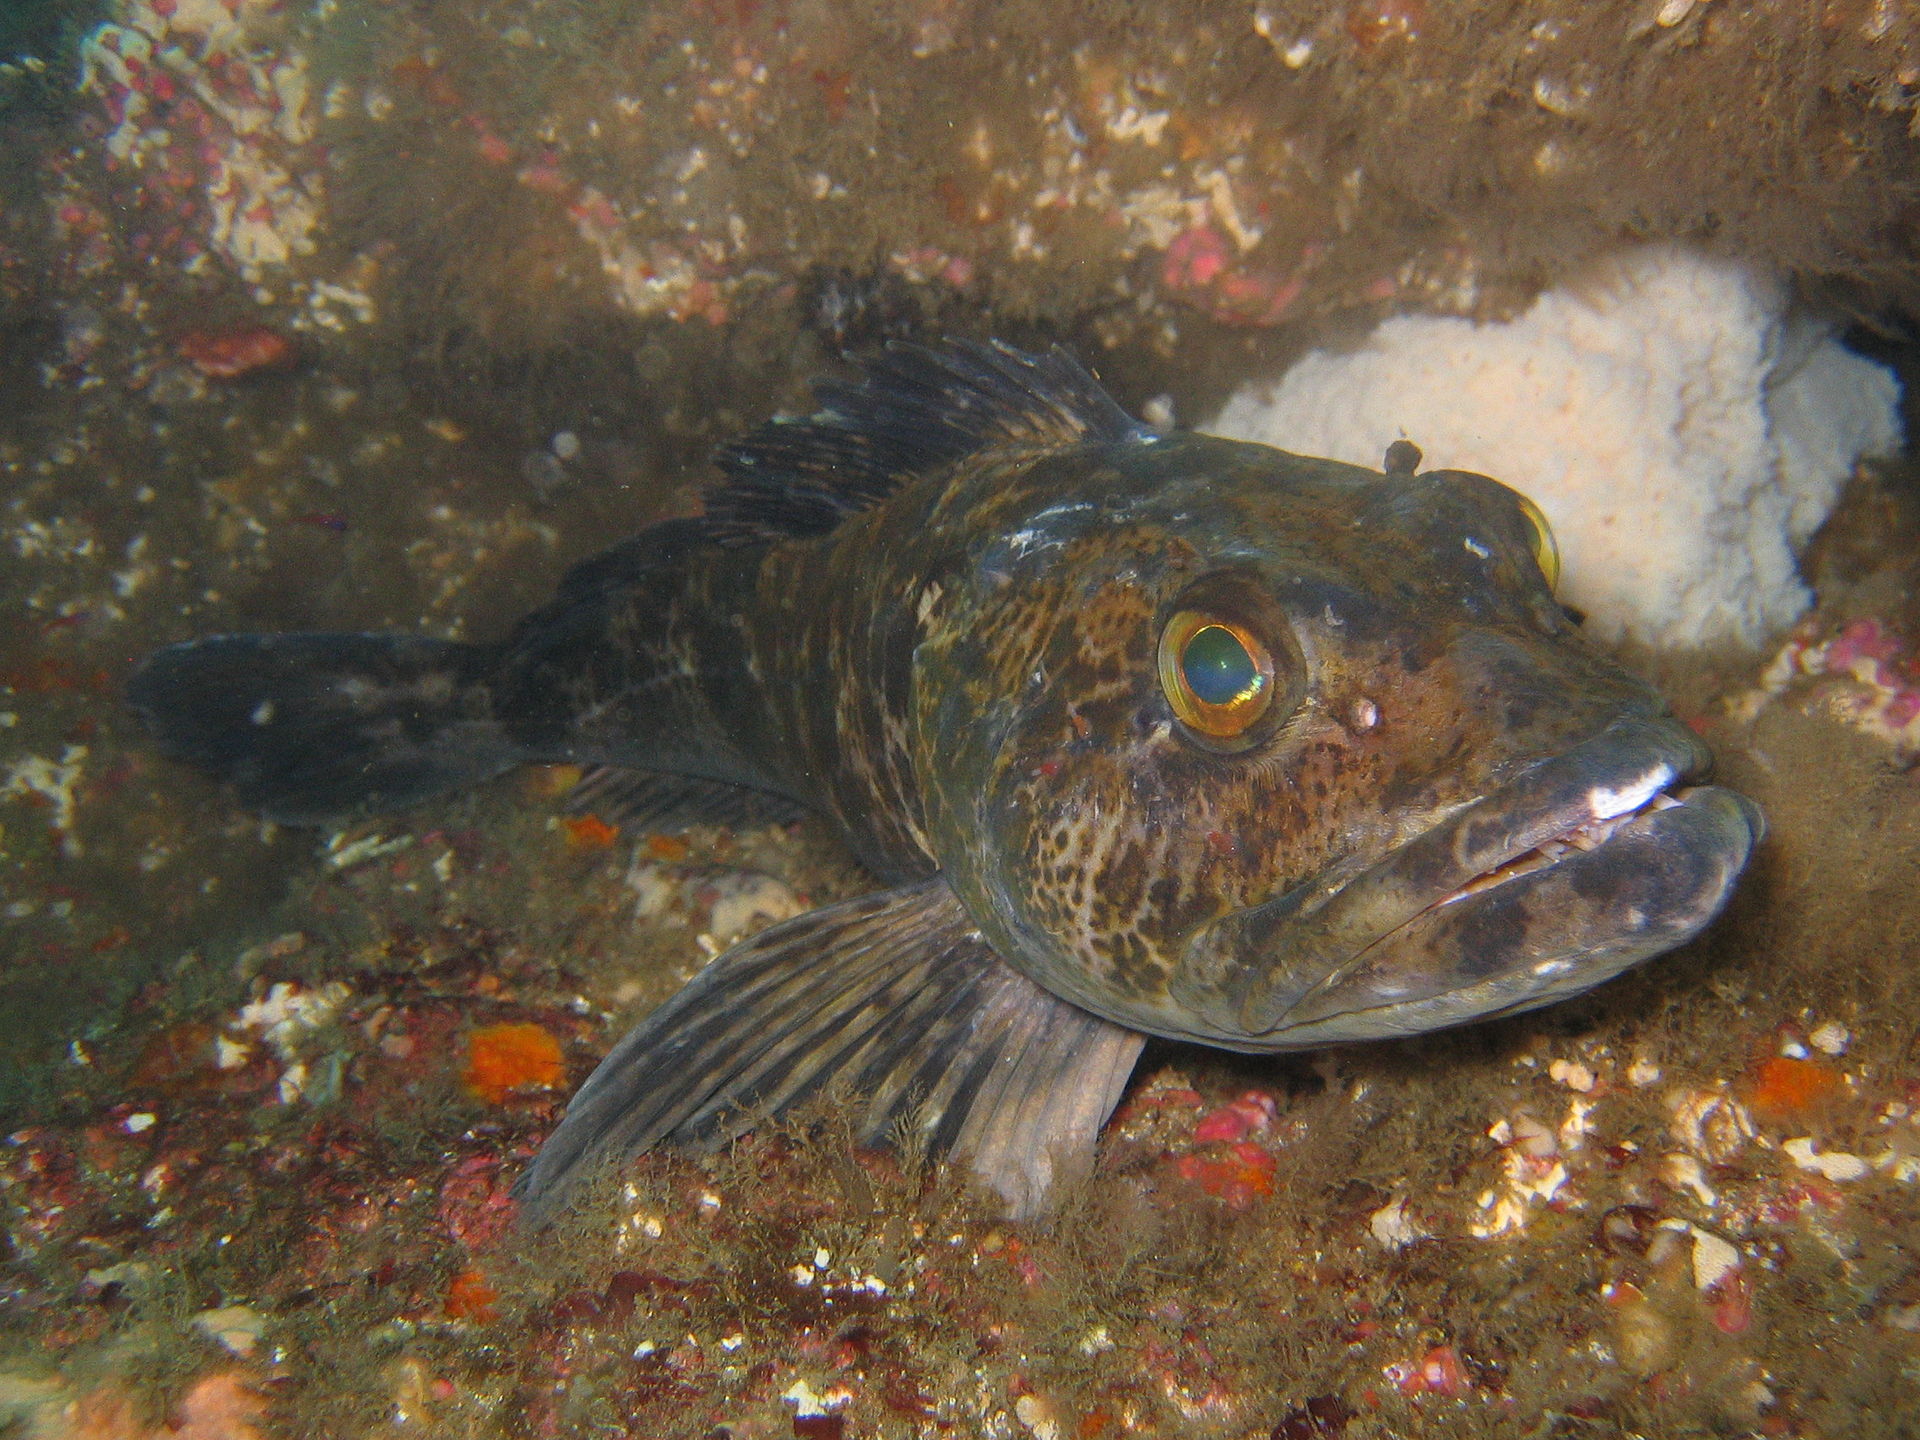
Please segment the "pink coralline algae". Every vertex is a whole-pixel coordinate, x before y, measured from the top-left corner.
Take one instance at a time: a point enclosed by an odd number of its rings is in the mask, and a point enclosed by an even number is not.
[[[127,0],[83,41],[80,93],[97,98],[104,167],[128,178],[135,214],[125,237],[133,252],[192,264],[211,251],[251,280],[313,250],[323,191],[312,152],[315,112],[305,57],[284,55],[253,38],[249,28],[270,18],[278,7],[255,0]],[[79,219],[86,207],[68,206]]]
[[[503,1237],[513,1223],[515,1212],[506,1182],[501,1175],[502,1162],[497,1156],[474,1155],[458,1163],[440,1187],[438,1214],[448,1235],[472,1251],[485,1250]]]
[[[1251,1133],[1263,1132],[1271,1128],[1276,1112],[1276,1105],[1272,1096],[1261,1091],[1248,1091],[1239,1098],[1203,1117],[1194,1130],[1194,1140],[1203,1143],[1217,1141],[1240,1141]]]
[[[1319,252],[1312,246],[1302,252],[1298,266],[1289,271],[1235,263],[1235,248],[1226,234],[1211,224],[1202,223],[1181,231],[1168,245],[1160,267],[1163,288],[1224,324],[1271,326],[1284,319],[1304,289],[1307,274]]]
[[[1854,619],[1824,639],[1816,621],[1797,628],[1761,676],[1758,689],[1741,702],[1742,708],[1754,712],[1768,699],[1796,684],[1811,683],[1815,694],[1835,717],[1883,740],[1905,756],[1920,752],[1920,658],[1911,639],[1877,618]]]
[[[1272,1131],[1278,1109],[1273,1095],[1251,1089],[1232,1101],[1203,1115],[1195,1125],[1191,1137],[1196,1144],[1209,1147],[1205,1152],[1181,1155],[1174,1165],[1178,1176],[1238,1210],[1273,1192],[1277,1163],[1274,1153],[1249,1137]]]

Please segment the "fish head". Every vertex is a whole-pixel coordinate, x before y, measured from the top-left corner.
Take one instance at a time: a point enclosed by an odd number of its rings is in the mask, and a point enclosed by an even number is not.
[[[1544,517],[1519,493],[1487,477],[1395,462],[1382,473],[1207,436],[1179,436],[1068,453],[994,479],[993,522],[930,608],[916,660],[916,746],[938,858],[982,930],[1009,961],[1057,993],[1122,1025],[1235,1049],[1268,1052],[1413,1033],[1540,1006],[1582,991],[1697,934],[1722,907],[1764,827],[1757,806],[1704,780],[1711,755],[1646,683],[1589,643],[1552,594],[1557,561]]]

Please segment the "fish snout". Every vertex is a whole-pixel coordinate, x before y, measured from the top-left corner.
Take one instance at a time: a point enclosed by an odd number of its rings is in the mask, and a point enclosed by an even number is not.
[[[1706,769],[1707,753],[1690,731],[1669,719],[1624,719],[1560,756],[1541,762],[1483,799],[1445,816],[1414,838],[1351,876],[1313,882],[1209,925],[1191,939],[1171,991],[1215,1043],[1251,1050],[1281,1050],[1420,1032],[1545,1004],[1583,991],[1698,934],[1722,908],[1766,825],[1755,803],[1725,788],[1685,784]]]

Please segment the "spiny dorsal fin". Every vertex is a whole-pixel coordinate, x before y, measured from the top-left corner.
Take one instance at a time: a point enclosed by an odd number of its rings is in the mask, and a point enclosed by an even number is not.
[[[863,364],[852,378],[815,381],[816,411],[805,417],[776,418],[715,455],[726,478],[707,495],[707,516],[727,542],[742,543],[827,532],[849,514],[873,506],[912,479],[986,450],[1037,451],[1088,441],[1122,441],[1150,434],[1118,406],[1090,374],[1058,346],[1036,356],[1002,344],[951,340],[931,348],[897,342]]]
[[[527,1219],[538,1225],[550,1216],[576,1180],[596,1163],[633,1156],[662,1141],[711,1146],[832,1088],[861,1104],[858,1132],[863,1143],[885,1143],[900,1122],[917,1128],[931,1154],[957,1156],[1003,1196],[1016,1218],[1040,1210],[1062,1168],[1088,1164],[1098,1128],[1119,1098],[1145,1038],[1059,1000],[1002,962],[982,940],[943,881],[934,879],[823,908],[769,929],[727,951],[619,1042],[574,1097],[561,1123],[514,1189]]]

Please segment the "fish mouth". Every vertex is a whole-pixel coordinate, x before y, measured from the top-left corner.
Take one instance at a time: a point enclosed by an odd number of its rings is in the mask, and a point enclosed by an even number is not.
[[[1670,719],[1623,719],[1559,756],[1540,762],[1488,796],[1456,810],[1361,871],[1311,883],[1207,926],[1190,940],[1173,994],[1206,1024],[1210,1042],[1263,1052],[1409,1034],[1546,1005],[1589,988],[1696,935],[1723,906],[1765,826],[1759,807],[1729,789],[1689,783],[1704,775],[1711,757],[1692,733]]]

